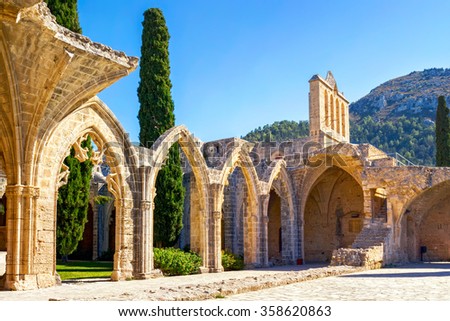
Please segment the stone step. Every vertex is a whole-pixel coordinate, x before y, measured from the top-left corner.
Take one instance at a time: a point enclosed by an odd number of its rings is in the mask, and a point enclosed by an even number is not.
[[[364,228],[361,232],[356,238],[352,245],[353,248],[368,248],[373,246],[382,245],[384,242],[390,231],[390,229],[380,225],[372,225],[372,226]]]

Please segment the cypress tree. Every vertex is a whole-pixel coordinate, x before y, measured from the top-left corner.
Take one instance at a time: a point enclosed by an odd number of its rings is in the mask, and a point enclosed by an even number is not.
[[[436,115],[436,166],[442,167],[446,167],[450,166],[450,126],[449,109],[447,106],[446,101],[444,96],[438,96],[438,105]]]
[[[65,27],[74,32],[79,33],[83,32],[80,26],[78,17],[77,0],[45,0],[52,14],[55,16],[57,23]]]
[[[140,125],[139,137],[141,145],[148,147],[164,132],[175,125],[174,104],[171,95],[172,85],[170,79],[169,50],[168,51],[170,37],[163,14],[160,9],[153,8],[145,11],[144,15],[140,67],[140,81],[138,89],[138,95],[140,106],[138,117]],[[154,217],[154,244],[158,247],[173,246],[177,240],[183,226],[182,221],[184,197],[185,192],[182,183],[182,174],[179,148],[176,144],[170,148],[166,164],[159,172],[156,182],[156,191]]]
[[[67,184],[59,188],[57,207],[57,251],[66,261],[68,256],[76,250],[79,242],[82,238],[87,217],[89,201],[91,176],[93,165],[90,159],[92,155],[92,147],[91,138],[89,137],[82,143],[82,147],[87,148],[89,159],[81,163],[74,157],[75,153],[73,147],[69,155],[63,162],[68,166],[70,171]]]

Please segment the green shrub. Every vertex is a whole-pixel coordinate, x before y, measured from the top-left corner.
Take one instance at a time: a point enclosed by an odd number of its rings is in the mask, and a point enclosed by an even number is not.
[[[171,248],[167,248],[163,249],[159,248],[154,248],[154,264],[155,268],[160,269],[164,275],[172,276],[175,275],[185,275],[198,273],[199,269],[202,264],[202,260],[200,256],[195,253],[191,252],[185,252],[179,249]]]
[[[224,269],[224,270],[228,271],[233,270],[240,270],[244,269],[244,261],[242,256],[239,256],[232,253],[231,252],[222,250],[222,265]]]

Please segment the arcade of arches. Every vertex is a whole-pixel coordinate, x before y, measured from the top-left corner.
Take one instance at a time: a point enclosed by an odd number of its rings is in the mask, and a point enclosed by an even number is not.
[[[234,138],[205,143],[196,138],[183,126],[174,127],[161,136],[150,149],[133,145],[118,120],[96,94],[137,68],[137,60],[58,26],[44,3],[38,0],[8,0],[0,3],[0,286],[5,289],[24,290],[55,285],[56,200],[59,187],[66,182],[68,173],[63,161],[73,146],[79,160],[84,161],[87,155],[80,143],[89,135],[97,147],[93,160],[96,165],[108,164],[108,171],[94,177],[96,193],[111,196],[111,201],[102,208],[92,207],[92,250],[85,248],[94,258],[107,248],[114,250],[113,280],[150,278],[155,272],[153,265],[153,203],[156,178],[172,144],[178,143],[185,159],[184,178],[188,192],[185,202],[184,229],[180,238],[180,247],[187,245],[202,257],[201,272],[222,272],[221,251],[226,249],[243,256],[246,265],[253,268],[282,264],[332,260],[332,252],[341,247],[363,247],[384,246],[383,263],[418,259],[420,247],[427,246],[427,260],[449,260],[449,207],[446,201],[449,192],[450,168],[404,167],[374,146],[349,144],[348,101],[337,89],[336,81],[330,72],[325,79],[316,74],[310,81],[310,109],[311,137],[288,143],[257,144]],[[310,154],[304,144],[316,147]]]

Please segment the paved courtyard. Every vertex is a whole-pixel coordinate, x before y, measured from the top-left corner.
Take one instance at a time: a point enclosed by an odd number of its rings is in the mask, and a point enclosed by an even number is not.
[[[268,269],[249,270],[188,276],[157,278],[159,279],[113,282],[108,281],[65,283],[60,286],[37,290],[21,292],[0,291],[0,301],[9,300],[19,301],[78,300],[117,300],[128,301],[135,300],[212,299],[225,296],[221,300],[278,300],[301,301],[331,300],[335,301],[378,300],[450,300],[450,263],[423,263],[376,270],[354,272],[351,267],[327,267],[315,265],[291,266]],[[230,293],[234,291],[247,293],[232,295],[219,293]],[[250,290],[271,287],[257,292]],[[285,283],[292,285],[274,286]]]
[[[230,296],[224,299],[231,300],[294,300],[302,301],[306,300],[355,301],[378,300],[382,301],[399,300],[411,301],[434,300],[450,301],[450,263],[426,263],[424,264],[408,264],[400,267],[366,271],[333,277],[324,278],[273,288]]]

